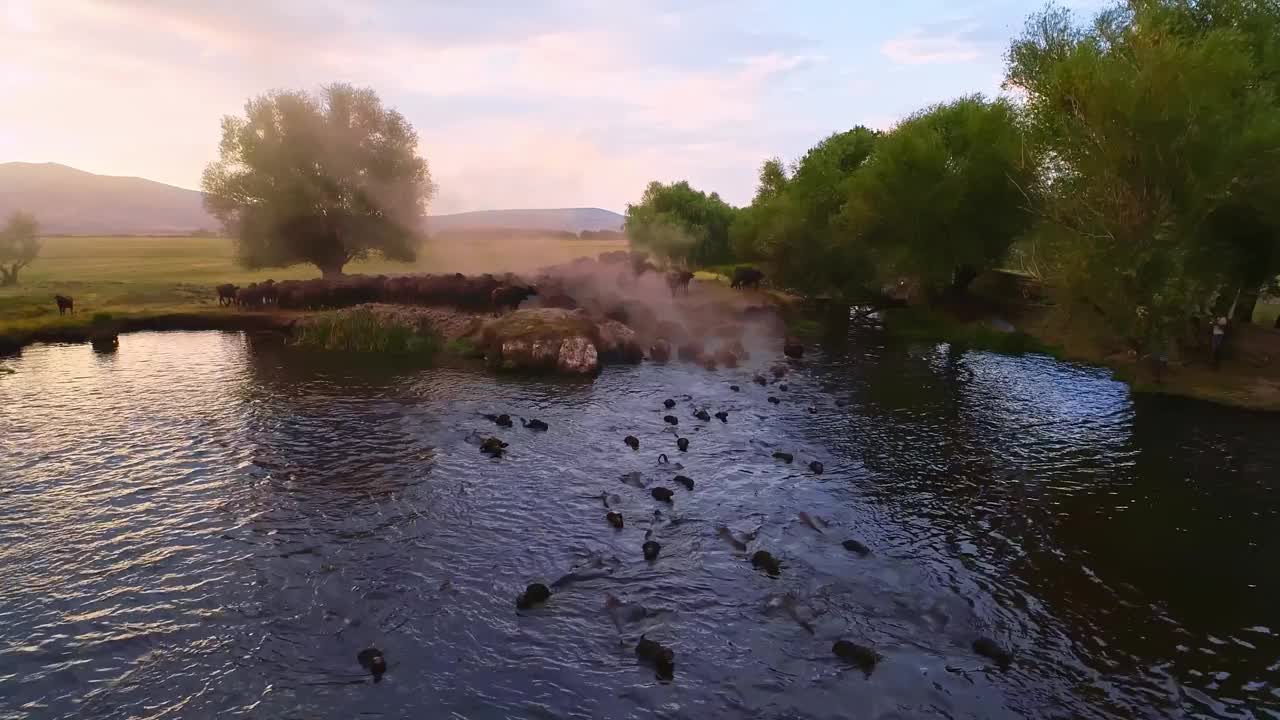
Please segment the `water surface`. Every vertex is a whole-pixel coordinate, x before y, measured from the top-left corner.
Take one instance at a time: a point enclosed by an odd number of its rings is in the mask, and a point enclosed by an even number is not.
[[[791,369],[785,390],[752,384],[751,372],[781,359],[757,352],[753,368],[715,372],[678,364],[609,368],[595,383],[502,378],[467,369],[430,369],[302,354],[272,339],[226,332],[125,335],[115,355],[95,355],[87,346],[29,347],[0,382],[0,718],[388,717],[533,718],[1016,718],[1280,717],[1279,419],[1186,402],[1134,398],[1106,373],[1032,356],[1015,358],[929,346],[888,346],[876,335],[838,337]],[[563,586],[542,609],[517,613],[513,599],[526,582],[550,581],[595,562],[609,573]],[[663,684],[632,653],[641,632],[676,650],[677,679]],[[885,658],[869,678],[834,661],[829,646],[840,637],[875,646]],[[762,573],[716,533],[724,525],[784,560],[778,579]],[[1000,671],[970,649],[977,636],[989,635],[1016,652],[1013,667]],[[385,652],[392,669],[378,685],[361,672],[354,655],[372,642]],[[499,429],[479,416],[487,411],[542,418],[552,430]],[[651,610],[643,621],[616,625],[603,606],[607,594]],[[619,479],[628,472],[677,491],[671,507]],[[475,430],[510,442],[506,458],[489,459],[467,440]],[[691,448],[679,454],[660,401],[670,396]],[[616,494],[628,526],[615,532],[605,521],[600,493]],[[640,547],[650,527],[664,548],[655,564],[641,559]],[[662,451],[697,483],[692,493],[670,482],[677,470],[657,461]],[[730,412],[729,423],[693,419],[697,407]],[[821,534],[797,518],[801,511],[831,522]],[[851,537],[873,548],[862,558],[840,546]],[[795,453],[794,465],[772,459],[775,449]],[[639,453],[621,443],[627,433],[641,438]]]

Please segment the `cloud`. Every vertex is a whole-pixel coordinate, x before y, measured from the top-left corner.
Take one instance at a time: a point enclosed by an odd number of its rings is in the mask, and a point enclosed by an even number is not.
[[[0,78],[7,106],[0,127],[0,160],[59,161],[95,172],[142,176],[194,188],[205,164],[216,157],[220,116],[240,112],[246,99],[279,88],[315,89],[334,80],[372,87],[414,124],[439,186],[439,211],[522,205],[597,205],[617,210],[638,196],[649,179],[685,179],[741,203],[750,199],[759,161],[773,155],[797,156],[823,136],[874,116],[878,125],[931,97],[948,94],[958,71],[930,68],[910,83],[883,71],[892,62],[955,62],[989,43],[972,25],[920,26],[876,50],[880,36],[851,41],[845,28],[808,9],[715,0],[655,0],[642,4],[573,0],[475,0],[466,4],[442,0],[272,0],[163,2],[156,0],[0,0],[0,32],[6,43]],[[844,67],[858,67],[857,76],[840,76]]]
[[[978,24],[967,24],[952,30],[944,30],[918,27],[885,42],[881,47],[881,52],[895,63],[907,65],[946,64],[972,62],[984,56],[986,46],[975,38],[980,30]]]

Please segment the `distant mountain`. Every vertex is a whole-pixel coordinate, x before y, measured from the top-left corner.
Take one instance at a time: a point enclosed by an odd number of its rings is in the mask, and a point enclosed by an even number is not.
[[[608,230],[621,231],[625,217],[617,213],[597,208],[563,208],[559,209],[511,209],[479,211],[431,216],[428,220],[428,229],[431,234],[460,231],[487,230],[532,230],[565,231],[577,234],[585,230],[594,231]]]
[[[97,175],[55,163],[40,164],[12,162],[0,164],[0,218],[17,209],[29,211],[38,219],[43,234],[101,235],[116,234],[152,235],[189,233],[198,230],[216,230],[219,224],[203,210],[201,193],[140,178]]]
[[[17,209],[32,212],[40,222],[42,233],[50,235],[147,235],[186,234],[199,230],[218,230],[219,224],[202,207],[202,193],[140,178],[98,175],[55,163],[42,163],[0,162],[0,218]],[[480,230],[542,230],[578,233],[587,230],[621,230],[623,215],[597,208],[566,208],[562,209],[522,209],[478,211],[429,217],[428,232],[435,233]]]

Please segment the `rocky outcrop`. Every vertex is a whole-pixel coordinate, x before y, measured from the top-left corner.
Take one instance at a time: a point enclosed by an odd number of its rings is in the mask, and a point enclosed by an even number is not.
[[[620,322],[609,320],[596,323],[586,313],[555,308],[537,308],[517,311],[487,323],[481,333],[481,342],[487,360],[491,365],[508,370],[542,372],[558,372],[577,375],[589,375],[597,373],[603,360],[637,361],[644,355],[634,332]]]
[[[606,320],[597,326],[598,340],[597,350],[604,359],[617,362],[638,363],[643,359],[643,350],[636,332],[629,327],[615,320]]]

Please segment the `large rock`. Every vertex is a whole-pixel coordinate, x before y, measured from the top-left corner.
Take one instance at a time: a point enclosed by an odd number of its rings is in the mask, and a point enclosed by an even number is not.
[[[539,372],[557,371],[576,375],[593,374],[599,370],[600,356],[597,343],[601,341],[599,330],[584,312],[552,308],[518,310],[487,323],[482,332],[482,343],[488,362],[503,369]]]
[[[576,336],[563,340],[560,346],[557,361],[557,368],[561,371],[566,373],[583,375],[596,373],[599,368],[599,356],[596,347],[590,339],[582,336]]]
[[[606,320],[597,326],[599,340],[598,349],[600,355],[606,360],[635,363],[640,362],[643,358],[644,353],[636,332],[629,327],[615,320]]]

